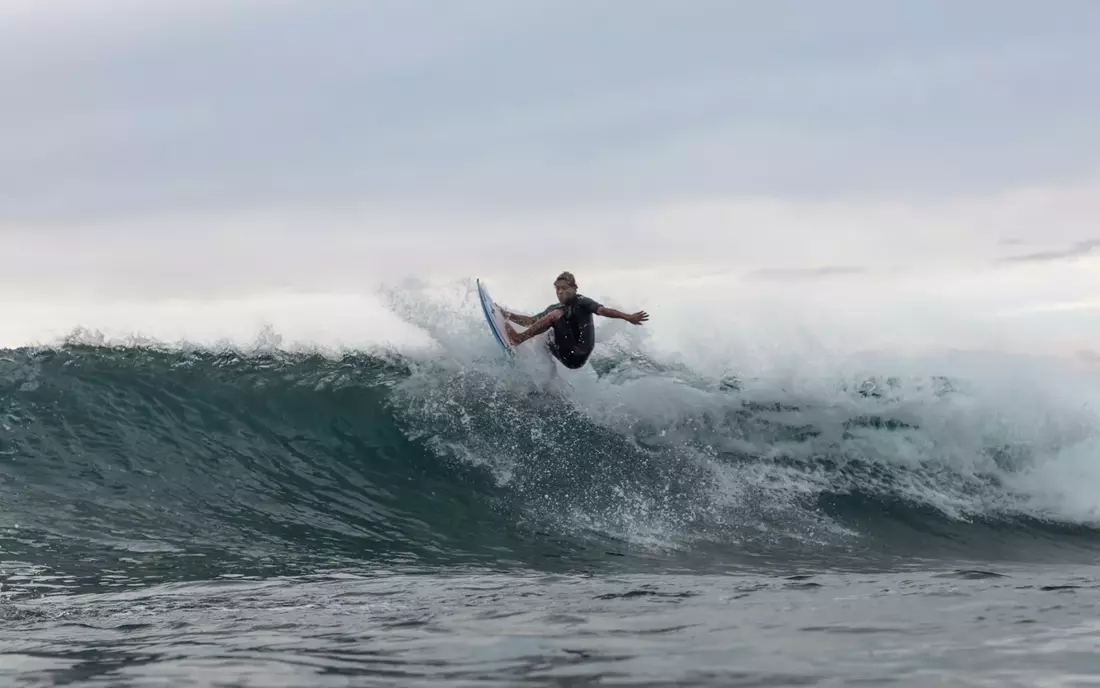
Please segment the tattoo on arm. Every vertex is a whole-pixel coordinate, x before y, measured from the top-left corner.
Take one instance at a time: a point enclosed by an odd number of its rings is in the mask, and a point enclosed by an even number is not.
[[[507,320],[523,326],[528,326],[535,322],[534,317],[515,313],[502,309],[502,315]]]

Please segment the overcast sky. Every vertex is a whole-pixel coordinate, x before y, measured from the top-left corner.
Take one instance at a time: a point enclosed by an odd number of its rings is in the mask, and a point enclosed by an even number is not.
[[[792,285],[930,270],[1027,275],[1036,266],[1086,262],[1100,242],[1100,2],[992,0],[675,1],[408,0],[263,0],[148,2],[144,0],[0,0],[0,250],[7,254],[6,288],[46,282],[110,291],[235,290],[259,284],[340,289],[407,275],[470,275],[488,268],[606,271],[671,265],[696,276],[728,271],[746,280]],[[1081,285],[1038,280],[1061,302],[1093,298]]]

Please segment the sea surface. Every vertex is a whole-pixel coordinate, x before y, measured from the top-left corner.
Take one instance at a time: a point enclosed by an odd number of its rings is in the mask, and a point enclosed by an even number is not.
[[[1100,686],[1100,425],[1088,377],[980,358],[939,375],[874,364],[844,373],[762,377],[707,371],[605,345],[586,372],[550,378],[493,354],[468,359],[382,350],[333,353],[74,342],[0,351],[0,686]]]

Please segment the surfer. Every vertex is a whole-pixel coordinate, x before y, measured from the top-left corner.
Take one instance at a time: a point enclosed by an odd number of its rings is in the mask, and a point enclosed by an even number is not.
[[[648,314],[644,311],[628,314],[602,305],[591,298],[578,294],[576,281],[571,272],[563,272],[554,281],[558,301],[537,315],[527,316],[517,314],[501,309],[501,313],[506,320],[528,328],[519,333],[505,321],[505,329],[512,345],[516,346],[544,332],[551,331],[546,340],[548,348],[552,355],[567,368],[574,369],[582,367],[587,361],[594,348],[595,341],[593,315],[625,320],[637,325],[648,320]]]

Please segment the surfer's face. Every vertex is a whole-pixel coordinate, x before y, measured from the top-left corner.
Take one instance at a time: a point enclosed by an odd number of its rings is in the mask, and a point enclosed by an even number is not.
[[[559,280],[554,283],[557,297],[560,303],[566,303],[576,295],[577,291],[576,287],[572,286],[564,280]]]

